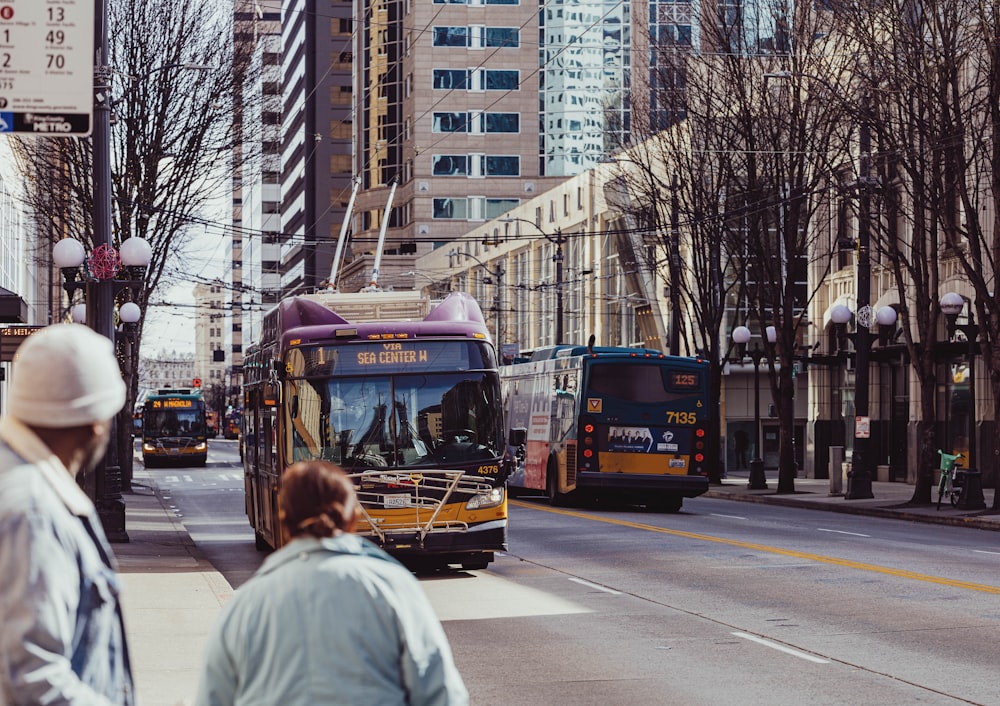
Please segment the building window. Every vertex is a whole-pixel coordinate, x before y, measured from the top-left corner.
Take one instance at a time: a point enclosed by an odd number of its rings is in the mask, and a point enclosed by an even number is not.
[[[468,27],[460,26],[462,27],[433,27],[433,46],[438,47],[468,47],[469,43],[469,32]]]
[[[449,133],[458,132],[469,132],[469,125],[468,114],[465,112],[448,113],[444,112],[437,113],[433,113],[432,132],[439,132]]]
[[[518,199],[495,199],[487,198],[485,201],[485,219],[492,219],[497,218],[505,213],[517,207],[520,202]]]
[[[489,133],[519,133],[519,113],[486,113],[482,115],[482,132]]]
[[[517,28],[511,27],[485,27],[484,45],[487,47],[519,47],[519,33]]]
[[[484,172],[486,176],[520,176],[519,160],[519,156],[488,156],[484,156],[485,166]]]
[[[485,90],[517,90],[519,83],[519,71],[515,70],[485,70]]]
[[[469,158],[465,155],[434,155],[432,158],[432,174],[436,176],[466,176],[469,172]]]
[[[466,90],[470,87],[469,76],[469,71],[465,69],[433,69],[433,89],[453,89]]]
[[[464,198],[435,198],[433,201],[433,219],[467,219],[468,209],[468,201]]]

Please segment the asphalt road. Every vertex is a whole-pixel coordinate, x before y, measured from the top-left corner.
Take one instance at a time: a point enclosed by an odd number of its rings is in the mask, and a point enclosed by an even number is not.
[[[686,501],[683,513],[669,515],[623,510],[557,509],[530,500],[511,503],[510,550],[486,570],[421,577],[422,583],[444,623],[475,704],[856,704],[999,704],[1000,692],[995,673],[1000,660],[1000,552],[996,533],[703,498]],[[244,581],[261,562],[243,511],[242,478],[234,441],[213,440],[206,469],[153,469],[154,482],[167,493],[199,547],[235,587]]]

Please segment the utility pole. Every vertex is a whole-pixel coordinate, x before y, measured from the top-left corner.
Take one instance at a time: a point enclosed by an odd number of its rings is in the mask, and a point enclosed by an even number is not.
[[[672,175],[671,188],[671,224],[669,261],[670,265],[670,313],[669,317],[670,331],[669,352],[671,356],[680,356],[680,350],[679,342],[680,336],[680,298],[679,215],[679,181],[676,173]]]
[[[558,345],[563,343],[564,326],[563,273],[563,267],[564,257],[562,247],[564,240],[561,232],[561,228],[557,228],[554,239],[546,235],[545,237],[556,244],[556,251],[552,258],[555,265],[557,304],[556,311],[556,339],[555,343]]]
[[[873,322],[873,316],[870,304],[870,283],[871,265],[870,261],[871,191],[871,108],[869,95],[865,93],[862,99],[862,122],[859,135],[859,190],[858,255],[856,281],[856,315],[857,327],[855,337],[856,362],[855,385],[855,434],[853,456],[844,499],[864,499],[873,498],[872,483],[872,458],[870,442],[869,389],[870,364],[869,355],[872,338],[870,328]]]
[[[111,68],[109,64],[108,0],[98,0],[96,5],[95,40],[96,57],[94,82],[95,96],[94,122],[92,139],[93,157],[93,223],[95,248],[113,248],[111,186],[110,141],[111,117]],[[110,442],[105,456],[94,469],[95,504],[107,538],[112,542],[128,542],[125,525],[125,504],[122,495],[122,477],[118,451],[118,414],[111,418]],[[110,279],[94,279],[88,283],[87,302],[87,323],[96,332],[114,341],[115,334],[113,317],[115,294],[115,283]]]

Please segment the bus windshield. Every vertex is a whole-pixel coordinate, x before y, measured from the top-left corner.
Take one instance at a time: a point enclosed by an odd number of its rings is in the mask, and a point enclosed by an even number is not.
[[[503,454],[502,410],[497,373],[478,371],[376,376],[292,379],[287,382],[287,424],[291,461],[323,457],[346,467],[436,467],[497,459]]]
[[[206,434],[203,422],[204,410],[196,409],[162,409],[146,410],[143,420],[143,432],[145,436],[154,437],[193,436]]]

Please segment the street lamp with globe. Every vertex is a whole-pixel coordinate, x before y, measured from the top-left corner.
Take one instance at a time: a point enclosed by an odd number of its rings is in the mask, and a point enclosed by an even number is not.
[[[128,300],[118,308],[118,316],[127,334],[134,335],[142,313],[136,302],[152,253],[149,243],[138,236],[125,239],[118,251],[106,244],[99,244],[88,257],[83,244],[72,238],[61,239],[53,248],[53,262],[61,270],[64,288],[70,301],[73,320],[81,323],[86,322],[93,330],[115,341],[115,301],[118,294],[127,291]],[[93,498],[107,536],[112,542],[127,542],[128,538],[125,528],[125,508],[122,496],[123,478],[118,448],[120,430],[116,417],[112,417],[111,442],[104,458],[93,470],[93,480],[84,477],[81,483]],[[85,290],[85,303],[72,305],[76,290]]]
[[[764,462],[761,456],[760,389],[760,379],[759,370],[762,359],[766,356],[766,352],[760,345],[755,343],[754,348],[746,349],[751,337],[751,333],[749,328],[745,326],[737,326],[732,333],[732,340],[740,346],[742,355],[749,356],[754,366],[754,422],[755,426],[754,441],[754,456],[750,462],[750,469],[747,489],[756,490],[768,489],[764,469]],[[764,331],[769,344],[773,345],[777,338],[775,326],[768,326]]]
[[[985,509],[985,501],[982,494],[981,474],[976,467],[977,457],[976,400],[974,366],[979,327],[975,320],[972,306],[970,302],[965,323],[958,323],[958,319],[967,304],[966,299],[956,292],[947,292],[941,298],[939,303],[941,311],[946,317],[948,339],[954,342],[956,332],[960,331],[964,336],[967,346],[966,354],[967,362],[967,381],[969,392],[968,407],[967,453],[968,457],[965,467],[962,492],[957,506],[963,509]]]

